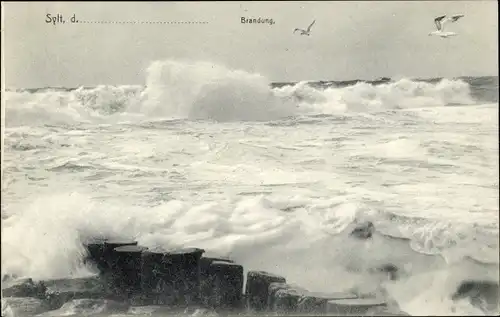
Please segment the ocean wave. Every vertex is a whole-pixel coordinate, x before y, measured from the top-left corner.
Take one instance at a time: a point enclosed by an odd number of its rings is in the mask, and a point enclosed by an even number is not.
[[[465,79],[443,79],[427,81],[406,79],[392,80],[386,78],[376,81],[354,81],[341,83],[323,82],[316,83],[302,82],[292,84],[274,85],[262,75],[228,68],[206,62],[154,61],[147,70],[145,86],[112,86],[82,87],[74,89],[38,89],[11,91],[6,92],[6,126],[37,125],[41,124],[50,125],[93,123],[111,123],[162,118],[198,120],[229,121],[270,121],[283,118],[304,115],[317,115],[340,114],[348,112],[368,112],[410,108],[435,107],[450,105],[470,105],[480,102],[476,99],[478,89],[485,88],[472,81],[472,86]],[[471,92],[471,87],[475,87],[475,94]]]

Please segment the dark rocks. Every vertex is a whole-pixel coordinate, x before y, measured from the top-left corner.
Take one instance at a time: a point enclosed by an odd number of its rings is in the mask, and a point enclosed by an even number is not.
[[[241,309],[243,305],[242,299],[243,297],[243,282],[244,278],[242,265],[223,261],[212,261],[208,270],[208,280],[212,290],[212,295],[208,301],[210,306],[219,310],[230,310]]]
[[[43,303],[43,307],[47,310],[51,310],[58,309],[66,303],[73,300],[80,299],[104,299],[109,296],[109,292],[104,281],[99,277],[85,277],[87,278],[65,279],[61,279],[47,280],[39,283],[35,283],[30,279],[27,280],[13,288],[8,288],[2,291],[2,296],[15,296],[24,295],[21,297],[29,297],[33,300],[35,299],[39,300]]]
[[[379,307],[383,307],[387,306],[385,301],[374,298],[356,298],[354,299],[342,299],[330,300],[327,302],[326,313],[331,313],[343,315],[352,315],[365,314],[371,310]]]
[[[44,281],[43,283],[46,287],[46,292],[44,298],[43,298],[51,309],[58,309],[66,302],[78,299],[105,299],[110,295],[105,283],[100,277],[88,277],[87,278],[67,279],[59,279]]]
[[[46,287],[43,283],[39,282],[35,282],[31,278],[23,279],[2,284],[2,297],[28,297],[43,298],[45,295]]]
[[[247,300],[247,306],[250,310],[259,311],[263,311],[267,310],[268,306],[269,288],[272,283],[286,283],[286,278],[266,272],[262,271],[249,271],[247,275],[247,279],[246,284],[245,293]]]
[[[375,230],[375,228],[372,222],[368,221],[360,223],[356,226],[350,234],[353,237],[364,240],[371,238]]]
[[[327,303],[329,300],[348,299],[352,299],[357,298],[357,295],[350,293],[338,292],[340,293],[321,293],[309,292],[300,299],[297,308],[297,312],[302,313],[316,314],[320,314],[326,312],[327,307]]]

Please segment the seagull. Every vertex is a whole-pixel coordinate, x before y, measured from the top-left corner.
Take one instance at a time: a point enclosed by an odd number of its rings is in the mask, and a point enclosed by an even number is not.
[[[300,35],[305,35],[309,36],[310,35],[310,31],[315,22],[315,20],[308,26],[307,30],[303,30],[303,29],[296,28],[293,33],[297,32],[295,31],[300,31]]]
[[[447,38],[449,37],[458,35],[457,33],[453,32],[444,32],[444,27],[445,23],[450,22],[454,23],[455,22],[459,19],[465,15],[461,14],[458,14],[460,15],[455,15],[451,17],[448,17],[445,15],[437,17],[434,20],[437,30],[429,33],[428,36],[434,35],[439,36],[443,38]]]

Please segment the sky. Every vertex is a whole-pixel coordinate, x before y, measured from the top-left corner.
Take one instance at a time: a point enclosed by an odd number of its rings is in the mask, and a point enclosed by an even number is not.
[[[146,80],[146,69],[154,60],[176,60],[205,61],[266,76],[271,81],[375,79],[381,77],[444,77],[498,75],[498,1],[353,1],[173,2],[2,2],[3,67],[6,87],[95,86],[101,84],[144,84]],[[443,14],[465,14],[457,23],[447,25],[447,30],[459,33],[457,37],[443,39],[427,35],[436,28],[432,19]],[[111,21],[205,21],[205,24],[73,24],[68,21],[73,14],[78,20]],[[276,24],[241,24],[241,17],[256,18],[271,18]],[[62,14],[67,23],[56,25],[45,23],[47,13],[53,15]],[[309,36],[300,36],[292,31],[297,27],[306,28],[312,20],[317,20]]]

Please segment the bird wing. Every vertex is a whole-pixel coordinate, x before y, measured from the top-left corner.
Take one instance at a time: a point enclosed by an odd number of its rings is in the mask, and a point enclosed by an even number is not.
[[[447,18],[441,21],[441,25],[442,29],[444,29],[444,25],[449,22],[453,23],[460,19],[460,18],[464,16],[465,15],[461,14],[459,15],[455,15]]]
[[[304,31],[302,29],[296,28],[293,33],[295,33],[297,31]]]
[[[315,23],[315,20],[313,20],[313,22],[308,26],[307,31],[307,32],[311,32],[310,31],[312,27]]]
[[[442,23],[441,21],[447,16],[445,15],[437,17],[434,20],[437,30],[440,31],[442,30]]]
[[[450,18],[451,23],[452,22],[455,22],[459,19],[465,16],[462,14],[457,14],[459,15],[455,15]]]

